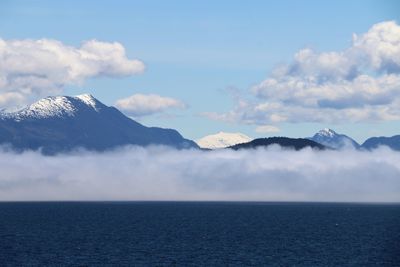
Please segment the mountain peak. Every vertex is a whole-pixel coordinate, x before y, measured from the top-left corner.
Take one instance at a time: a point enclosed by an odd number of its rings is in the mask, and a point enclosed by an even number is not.
[[[90,94],[83,94],[75,96],[76,99],[78,99],[87,105],[93,108],[97,111],[98,111],[99,104],[101,104],[101,102],[99,101]]]
[[[9,144],[17,150],[34,149],[32,150],[42,149],[43,153],[52,154],[71,150],[77,148],[83,148],[91,150],[104,151],[126,145],[137,145],[141,146],[156,145],[165,145],[177,148],[195,148],[199,147],[192,141],[184,138],[175,130],[155,127],[147,127],[127,117],[116,109],[112,107],[108,107],[89,94],[74,96],[50,96],[42,99],[18,111],[0,114],[0,144]]]
[[[74,103],[69,99],[71,98],[64,96],[48,96],[50,97],[43,98],[23,109],[13,113],[19,117],[37,117],[42,118],[56,116],[64,116],[62,115],[72,116],[76,110]]]
[[[85,94],[80,94],[75,96],[76,98],[85,99],[92,99],[97,100],[93,97],[94,96],[88,93],[83,93]]]
[[[338,134],[333,130],[329,128],[325,128],[321,130],[317,133],[317,134],[329,137],[332,137]]]
[[[250,141],[253,139],[249,137],[248,136],[241,133],[230,133],[219,131],[221,132],[215,133],[217,134],[208,135],[202,138],[197,140],[196,143],[202,148],[214,149],[227,147],[241,143],[245,143]]]
[[[333,130],[328,128],[324,128],[315,134],[313,137],[309,138],[309,139],[324,145],[332,148],[339,149],[347,147],[359,148],[360,145],[355,141],[351,138],[345,135],[341,134],[339,134]]]
[[[2,116],[14,118],[20,120],[26,118],[40,118],[61,117],[66,116],[70,117],[75,115],[77,111],[83,108],[88,108],[98,112],[104,105],[90,94],[82,94],[74,97],[66,96],[49,96],[45,98],[41,99],[26,107],[20,110],[13,112],[4,112]]]

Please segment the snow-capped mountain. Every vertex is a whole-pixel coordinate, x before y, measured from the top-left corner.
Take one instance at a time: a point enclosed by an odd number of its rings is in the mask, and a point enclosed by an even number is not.
[[[193,141],[185,139],[175,130],[144,126],[124,115],[114,107],[108,107],[90,95],[86,94],[73,97],[65,96],[46,97],[27,107],[15,112],[0,112],[0,144],[7,144],[18,150],[31,149],[35,150],[40,149],[45,153],[52,154],[77,148],[102,151],[129,144],[144,146],[155,144],[171,146],[181,148],[199,147]]]
[[[360,148],[360,145],[354,140],[346,135],[336,133],[334,130],[327,128],[321,130],[312,137],[308,138],[309,139],[329,147],[337,149],[348,148]]]
[[[92,109],[98,112],[103,108],[107,107],[89,94],[83,94],[74,97],[64,96],[47,97],[40,100],[18,111],[14,112],[6,112],[0,113],[0,116],[8,118],[13,118],[17,120],[30,119],[36,118],[37,119],[52,118],[58,117],[60,118],[65,116],[70,117],[74,116],[82,109]]]
[[[237,144],[250,142],[253,139],[249,137],[248,136],[241,133],[233,133],[219,132],[219,133],[211,135],[209,135],[195,141],[201,148],[213,149],[224,148],[235,145]]]

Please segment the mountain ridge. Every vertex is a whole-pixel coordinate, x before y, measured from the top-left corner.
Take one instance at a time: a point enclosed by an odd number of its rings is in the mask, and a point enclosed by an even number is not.
[[[352,148],[363,150],[371,150],[381,146],[387,146],[392,149],[400,151],[400,135],[389,137],[370,137],[361,146],[349,136],[340,134],[331,129],[325,128],[316,133],[313,137],[303,138],[274,137],[253,139],[241,133],[227,133],[221,132],[205,137],[211,137],[210,146],[198,145],[193,141],[182,137],[177,130],[154,127],[147,127],[126,116],[113,106],[107,106],[88,93],[76,96],[49,96],[17,111],[9,112],[0,110],[0,145],[9,145],[20,152],[27,149],[34,150],[40,150],[46,154],[53,154],[70,151],[77,148],[99,151],[103,151],[126,145],[137,145],[141,146],[156,145],[165,145],[180,149],[185,148],[197,148],[201,147],[205,150],[228,147],[233,149],[240,148],[251,148],[275,144],[296,149],[311,147],[320,149],[331,148],[337,149]],[[309,144],[306,140],[314,142]]]
[[[375,149],[380,146],[386,146],[394,150],[400,151],[400,135],[393,135],[395,136],[387,137],[383,136],[377,137],[371,137],[366,140],[361,146],[365,149],[370,150]]]
[[[0,113],[0,117],[1,116],[8,118],[13,118],[17,119],[30,118],[62,117],[64,115],[73,116],[79,107],[85,106],[90,107],[97,111],[106,106],[102,103],[89,94],[81,94],[83,95],[71,96],[49,96],[41,99],[28,106],[16,111],[10,112],[4,112]]]
[[[324,128],[319,131],[312,137],[310,137],[306,138],[326,146],[337,149],[350,148],[360,149],[361,146],[353,139],[352,138],[348,136],[343,134],[339,134],[333,130],[329,128]]]
[[[260,147],[267,147],[273,145],[278,145],[284,148],[290,149],[299,150],[309,147],[313,149],[324,150],[330,148],[311,140],[304,138],[300,138],[278,137],[270,137],[268,138],[258,138],[251,141],[247,143],[239,144],[228,147],[230,149],[236,150],[243,149],[252,149]]]
[[[18,111],[0,113],[0,144],[8,144],[17,150],[40,150],[45,154],[53,154],[70,151],[77,148],[99,151],[103,151],[126,145],[137,145],[141,146],[156,145],[164,145],[179,148],[198,148],[197,144],[190,140],[183,138],[176,130],[153,127],[147,127],[127,117],[116,108],[107,106],[88,94],[73,96],[53,96],[42,99]]]

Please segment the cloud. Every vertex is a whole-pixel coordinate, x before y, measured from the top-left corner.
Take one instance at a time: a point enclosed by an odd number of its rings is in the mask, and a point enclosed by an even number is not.
[[[242,99],[233,110],[224,114],[212,114],[214,119],[261,125],[279,122],[307,122],[340,123],[344,120],[352,122],[373,121],[400,120],[400,50],[400,26],[394,20],[373,25],[366,33],[359,35],[354,34],[352,45],[343,51],[317,52],[308,48],[298,51],[290,64],[280,66],[274,69],[268,78],[251,88],[252,98]]]
[[[116,107],[117,107],[128,114],[134,117],[138,117],[147,115],[151,115],[157,113],[161,113],[169,109],[174,108],[178,108],[182,109],[186,107],[184,103],[176,99],[168,97],[163,97],[159,95],[155,94],[147,94],[149,95],[141,94],[135,94],[133,95],[116,101]]]
[[[352,49],[357,53],[367,57],[368,62],[366,63],[373,69],[390,73],[400,73],[400,26],[394,21],[388,21],[373,25],[373,26],[367,33],[360,36],[353,34],[353,45]]]
[[[261,125],[263,126],[259,126],[254,130],[258,133],[275,133],[280,131],[280,129],[278,127],[270,125]]]
[[[396,202],[400,201],[400,153],[382,148],[369,153],[352,150],[319,152],[307,149],[296,152],[276,148],[238,151],[224,150],[206,152],[197,150],[176,150],[163,147],[140,148],[136,147],[126,147],[117,151],[102,153],[79,152],[51,157],[45,156],[35,152],[27,152],[20,154],[4,151],[0,151],[0,201],[19,200],[250,200],[273,201],[373,201]]]
[[[94,40],[86,41],[79,47],[68,46],[57,40],[45,39],[34,40],[30,39],[18,40],[6,40],[0,39],[0,105],[8,107],[18,105],[23,105],[39,97],[55,94],[60,94],[64,86],[70,84],[78,84],[83,82],[88,78],[100,76],[107,76],[116,77],[133,75],[144,71],[144,65],[141,61],[127,58],[124,46],[117,42],[110,43]]]

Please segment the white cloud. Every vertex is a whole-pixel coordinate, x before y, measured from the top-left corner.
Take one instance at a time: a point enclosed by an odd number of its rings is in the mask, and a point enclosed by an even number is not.
[[[289,122],[338,122],[349,121],[353,122],[366,121],[400,120],[400,26],[393,21],[389,21],[373,25],[366,34],[354,35],[352,46],[345,50],[319,53],[311,49],[304,49],[295,54],[293,62],[287,65],[278,67],[273,71],[269,77],[251,89],[255,99],[251,101],[242,99],[233,110],[225,114],[213,114],[213,118],[223,120],[262,125],[284,121]]]
[[[227,150],[213,151],[185,150],[181,151],[159,147],[145,148],[127,147],[118,151],[103,153],[92,153],[81,151],[75,154],[61,155],[50,157],[33,152],[18,154],[0,151],[0,201],[23,200],[251,200],[274,201],[377,201],[400,202],[400,153],[383,148],[370,152],[361,152],[353,150],[343,151],[315,151],[308,149],[297,151],[281,150],[277,148],[236,151]]]
[[[275,133],[280,131],[281,130],[277,127],[272,125],[261,125],[263,126],[259,126],[254,130],[258,133]]]
[[[155,94],[147,94],[149,95],[141,94],[136,94],[116,101],[116,107],[117,107],[128,114],[134,117],[138,117],[147,115],[151,115],[156,113],[160,113],[172,108],[178,108],[182,109],[186,107],[184,103],[176,99],[168,97],[163,97],[159,95]]]
[[[17,92],[5,92],[1,94],[0,95],[0,107],[2,108],[7,106],[8,104],[13,103],[23,103],[25,100],[24,96],[21,94]]]
[[[119,43],[115,42],[111,43],[94,40],[83,42],[80,47],[68,46],[57,40],[45,39],[33,40],[29,39],[21,40],[6,40],[0,39],[0,102],[2,106],[9,106],[26,104],[36,98],[54,94],[60,94],[64,86],[70,84],[79,84],[89,78],[99,76],[125,76],[140,73],[144,70],[144,65],[141,61],[128,59],[125,52],[125,48]]]
[[[376,70],[385,71],[391,73],[400,73],[400,26],[394,21],[388,21],[373,25],[367,33],[359,36],[355,34],[353,36],[353,45],[352,49],[357,53],[367,56],[368,60],[367,64]]]

